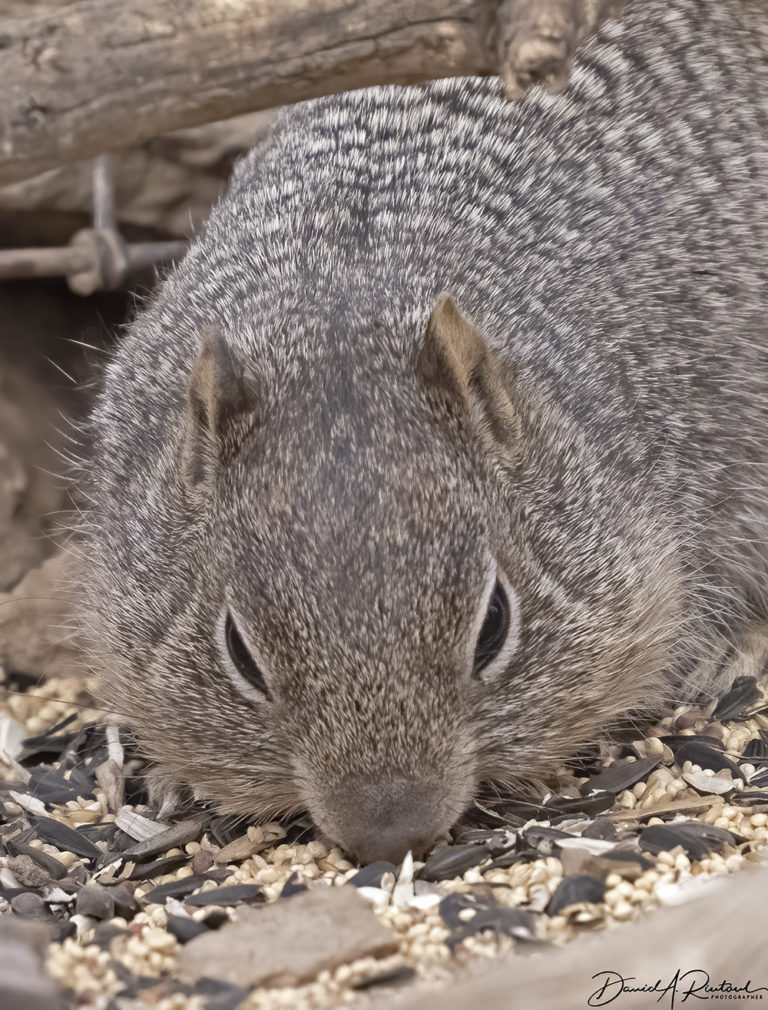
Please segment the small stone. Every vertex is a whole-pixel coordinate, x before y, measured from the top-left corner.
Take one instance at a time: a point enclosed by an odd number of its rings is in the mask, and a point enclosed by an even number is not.
[[[55,985],[44,970],[44,959],[49,939],[49,931],[43,924],[24,921],[13,916],[0,916],[0,1005],[4,1008],[22,1008],[26,1010],[62,1010],[63,1003]]]
[[[218,931],[193,938],[183,948],[179,957],[179,974],[183,981],[190,982],[209,976],[240,986],[251,987],[257,985],[290,986],[315,977],[323,969],[332,970],[340,965],[368,956],[380,956],[391,953],[397,948],[396,938],[375,916],[352,887],[314,889],[271,905],[240,910],[238,920],[224,926]]]
[[[50,875],[28,855],[19,855],[7,859],[8,866],[22,886],[32,888],[40,888],[51,882]]]
[[[48,910],[43,899],[37,894],[31,891],[15,895],[11,901],[11,909],[17,915],[24,918],[31,919],[47,918],[48,914]]]
[[[78,895],[76,902],[76,912],[81,915],[100,920],[107,920],[113,917],[115,913],[115,903],[113,895],[105,888],[97,884],[91,883],[84,887]]]
[[[197,876],[203,874],[213,865],[214,861],[213,853],[209,850],[201,848],[193,854],[191,864],[192,874]]]

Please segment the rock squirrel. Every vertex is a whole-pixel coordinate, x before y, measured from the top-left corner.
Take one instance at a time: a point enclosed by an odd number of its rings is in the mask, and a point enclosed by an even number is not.
[[[87,485],[89,572],[83,616],[109,699],[168,777],[234,813],[265,816],[305,808],[322,831],[363,861],[422,851],[458,818],[484,780],[510,787],[542,772],[623,716],[714,689],[718,653],[766,612],[768,578],[768,61],[763,3],[753,0],[637,0],[581,50],[568,91],[556,98],[535,87],[521,104],[509,103],[497,79],[444,80],[417,87],[381,87],[309,102],[284,111],[266,141],[237,167],[230,188],[186,256],[131,326],[109,366],[93,417],[95,453]]]

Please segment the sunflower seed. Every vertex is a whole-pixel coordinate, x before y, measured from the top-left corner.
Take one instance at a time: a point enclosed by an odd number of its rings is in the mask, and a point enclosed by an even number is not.
[[[26,856],[31,859],[53,879],[58,880],[68,875],[68,867],[56,858],[41,850],[25,844],[14,838],[7,842],[8,851],[13,855]]]
[[[713,849],[720,848],[725,845],[734,845],[734,836],[728,831],[698,822],[683,822],[666,825],[653,825],[642,830],[638,840],[642,849],[656,854],[663,851],[668,851],[680,845],[691,859],[699,860],[707,857]]]
[[[246,884],[236,884],[208,890],[192,896],[185,899],[184,904],[196,907],[202,907],[208,905],[217,905],[223,907],[232,906],[240,903],[249,904],[263,900],[263,893],[260,885]]]
[[[127,806],[122,806],[116,815],[114,823],[135,841],[142,842],[154,837],[169,829],[169,824],[153,820],[144,816]]]
[[[64,852],[69,851],[90,860],[99,859],[103,853],[82,833],[52,818],[45,816],[30,816],[30,820],[35,826],[38,837],[43,841],[53,845]]]
[[[561,814],[571,814],[582,813],[588,816],[595,816],[610,808],[615,802],[615,791],[602,790],[578,797],[557,797],[550,801],[549,808]]]
[[[552,916],[559,914],[562,910],[572,905],[585,902],[596,903],[601,902],[605,891],[605,883],[594,877],[581,874],[575,874],[563,878],[552,895],[545,909],[547,915]]]
[[[483,845],[464,845],[458,846],[438,845],[429,857],[419,873],[419,877],[426,880],[434,881],[441,880],[463,875],[468,869],[481,865],[490,857],[489,849]]]
[[[308,890],[307,886],[299,881],[299,873],[292,873],[283,886],[280,894],[280,898],[287,898],[295,894]]]
[[[768,764],[768,733],[764,730],[760,730],[759,737],[753,739],[748,742],[742,754],[743,759],[755,765]]]
[[[43,770],[39,768],[32,771],[27,786],[27,792],[47,805],[54,804],[62,805],[81,796],[87,799],[93,799],[93,784],[89,783],[88,788],[84,790],[79,780],[71,781],[65,779],[62,773],[56,770]]]
[[[182,944],[187,942],[196,936],[208,931],[208,927],[204,924],[187,917],[172,915],[168,915],[166,929]]]
[[[718,721],[740,721],[749,717],[746,711],[762,698],[762,693],[755,678],[750,676],[736,678],[731,688],[719,701],[712,715],[712,719]]]
[[[635,761],[627,760],[615,762],[588,780],[581,786],[581,790],[584,795],[590,795],[596,792],[605,791],[615,794],[630,788],[643,779],[655,769],[661,760],[661,755],[653,755]]]
[[[403,965],[372,975],[367,976],[351,984],[351,988],[355,990],[365,990],[376,987],[380,987],[400,985],[411,980],[415,977],[416,973],[414,968],[406,965]]]
[[[704,771],[682,772],[681,778],[702,794],[711,794],[724,795],[731,792],[737,787],[732,777],[713,775],[707,775]]]
[[[192,994],[205,997],[205,1004],[206,1010],[237,1010],[248,996],[249,990],[218,979],[210,978],[201,978],[191,989]]]
[[[693,764],[716,772],[725,769],[731,770],[732,775],[746,781],[745,775],[735,762],[728,757],[725,753],[710,745],[702,743],[698,740],[692,740],[677,748],[675,755],[676,760],[681,766],[685,761],[689,761]]]
[[[395,875],[397,869],[393,863],[382,861],[378,861],[369,864],[360,870],[346,882],[356,887],[379,887],[383,876],[387,874]]]
[[[184,853],[168,856],[149,862],[136,864],[130,874],[130,881],[140,881],[171,873],[184,866],[189,862],[189,856]]]
[[[160,885],[147,893],[143,899],[148,903],[163,904],[168,897],[180,899],[185,898],[202,885],[207,878],[200,876],[192,876],[179,879]]]
[[[123,854],[125,858],[135,861],[142,861],[165,852],[172,848],[181,847],[190,842],[198,839],[205,825],[205,818],[198,816],[180,822],[144,841],[139,842],[125,850]]]

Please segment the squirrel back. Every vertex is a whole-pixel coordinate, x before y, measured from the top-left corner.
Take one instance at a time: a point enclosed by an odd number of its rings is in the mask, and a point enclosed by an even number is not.
[[[376,88],[306,103],[284,111],[268,139],[236,168],[231,186],[189,253],[132,326],[111,365],[93,418],[96,444],[88,531],[95,572],[86,610],[110,694],[169,777],[239,813],[266,815],[307,807],[321,829],[365,860],[423,849],[457,818],[483,780],[509,786],[542,772],[620,717],[712,689],[720,650],[766,610],[768,563],[768,353],[766,349],[768,214],[768,17],[757,0],[637,0],[582,50],[568,92],[555,98],[535,88],[522,104],[509,104],[497,79],[441,80],[424,87]]]

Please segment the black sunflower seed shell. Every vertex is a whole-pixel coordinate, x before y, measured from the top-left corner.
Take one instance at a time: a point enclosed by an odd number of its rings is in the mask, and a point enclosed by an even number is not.
[[[462,827],[455,830],[454,845],[481,844],[486,846],[492,855],[497,855],[509,849],[514,843],[514,839],[507,830],[467,827]]]
[[[88,799],[93,798],[93,783],[88,783],[88,788],[84,789],[82,784],[79,780],[69,781],[57,770],[44,770],[38,768],[32,772],[26,787],[27,792],[47,805],[54,804],[62,805],[81,796]]]
[[[91,794],[95,788],[95,776],[90,774],[83,767],[77,766],[69,770],[69,783],[78,784],[84,791],[83,795],[86,795],[90,790]]]
[[[28,737],[24,740],[23,745],[30,744],[34,746],[41,742],[55,737],[61,734],[62,731],[73,723],[79,717],[77,712],[68,715],[39,734]]]
[[[582,833],[582,837],[595,839],[608,840],[615,840],[618,836],[618,832],[616,826],[608,818],[597,817]]]
[[[35,826],[38,837],[43,841],[53,845],[62,851],[70,851],[84,858],[91,860],[98,859],[102,856],[102,852],[82,833],[54,819],[40,815],[29,815],[30,822]]]
[[[382,861],[378,861],[369,864],[359,870],[354,876],[349,879],[348,883],[356,887],[379,887],[383,876],[388,873],[396,875],[397,869],[393,863]]]
[[[118,936],[128,936],[130,932],[123,927],[114,923],[106,921],[102,921],[96,925],[92,942],[98,944],[103,950],[108,950],[113,939]]]
[[[142,906],[138,900],[128,888],[122,884],[117,885],[108,889],[115,902],[115,909],[117,914],[128,920],[132,919],[135,914],[140,911]]]
[[[658,766],[661,759],[661,755],[652,755],[645,758],[633,761],[627,760],[615,762],[596,775],[587,780],[581,787],[582,794],[589,795],[595,792],[605,791],[616,794],[630,788],[643,779]]]
[[[675,753],[675,760],[682,766],[685,761],[716,772],[725,769],[729,770],[734,777],[746,781],[744,773],[733,760],[728,757],[724,752],[707,744],[702,743],[698,740],[693,739],[679,747]]]
[[[242,903],[257,902],[264,899],[261,885],[240,884],[215,888],[189,897],[184,900],[184,904],[196,907],[203,907],[207,905],[215,905],[226,907]]]
[[[758,737],[751,740],[747,743],[742,754],[742,759],[754,764],[759,764],[768,762],[768,732],[760,729]]]
[[[736,836],[728,830],[715,825],[711,825],[698,821],[683,821],[669,826],[691,837],[698,838],[706,842],[713,848],[720,848],[724,846],[733,846],[736,842]]]
[[[716,721],[738,721],[749,717],[749,711],[763,696],[755,677],[746,676],[735,679],[731,688],[719,701],[712,715],[712,719]]]
[[[674,753],[681,747],[692,742],[697,742],[705,746],[722,751],[726,750],[723,742],[715,737],[711,737],[703,734],[671,734],[660,737],[661,742],[669,746]]]
[[[764,768],[756,772],[751,778],[749,784],[750,790],[768,788],[768,768]]]
[[[479,910],[482,906],[474,896],[463,893],[454,893],[447,896],[441,900],[438,906],[438,911],[446,926],[450,929],[461,928],[465,924],[458,914],[468,909]]]
[[[599,745],[593,745],[590,747],[585,748],[577,754],[566,760],[565,764],[572,772],[580,777],[596,774],[601,770],[601,751]]]
[[[68,875],[69,869],[64,863],[45,852],[21,842],[15,838],[8,840],[7,845],[8,852],[13,855],[26,855],[31,859],[55,880],[60,880]]]
[[[768,805],[768,789],[751,788],[755,783],[754,777],[750,783],[750,787],[740,792],[734,792],[729,798],[729,803],[736,805],[757,806],[755,807]]]
[[[581,813],[593,817],[603,812],[613,806],[616,796],[615,792],[607,790],[602,790],[597,793],[592,793],[578,797],[558,797],[550,801],[549,808],[561,815],[569,815]]]
[[[391,969],[367,976],[351,984],[351,989],[362,991],[377,987],[394,986],[401,985],[412,980],[416,973],[413,967],[406,965],[401,965]]]
[[[679,845],[691,859],[698,860],[706,858],[713,850],[727,844],[734,845],[734,839],[730,832],[722,833],[724,829],[709,830],[712,826],[700,824],[699,822],[684,822],[674,824],[654,825],[644,828],[640,833],[638,841],[641,848],[655,854],[673,849]]]
[[[538,849],[528,846],[522,848],[518,847],[503,854],[493,859],[491,863],[486,867],[484,867],[484,871],[495,869],[501,869],[508,868],[519,862],[529,862],[542,857]]]
[[[222,848],[241,837],[244,831],[244,824],[242,818],[231,815],[222,815],[211,819],[207,827],[217,844]]]
[[[638,849],[623,849],[617,848],[600,854],[600,858],[619,863],[638,863],[641,867],[643,871],[654,869],[654,862],[645,855]]]
[[[205,924],[183,916],[168,915],[166,928],[182,945],[197,936],[210,931]]]
[[[580,874],[575,874],[563,878],[552,895],[545,911],[547,915],[552,916],[559,914],[563,909],[571,905],[584,902],[597,903],[601,901],[605,892],[605,885],[603,881],[591,876]]]
[[[530,914],[520,909],[497,906],[478,910],[474,916],[465,922],[460,920],[461,924],[446,941],[448,946],[452,948],[467,937],[490,931],[500,935],[519,937],[528,937],[533,935],[532,921]]]
[[[60,736],[29,738],[23,742],[21,751],[18,758],[19,763],[25,767],[33,766],[47,760],[58,759],[72,742],[76,738],[74,733],[60,734]]]
[[[237,1010],[249,994],[249,990],[218,979],[205,977],[198,980],[191,989],[191,994],[204,996],[206,1010]]]
[[[433,881],[448,879],[461,875],[469,869],[478,866],[486,861],[490,854],[489,849],[483,845],[468,845],[450,846],[446,845],[437,847],[429,857],[418,875],[422,879]]]
[[[141,881],[174,872],[187,864],[190,859],[189,855],[183,853],[165,857],[146,863],[136,863],[131,873],[129,879],[133,881]]]
[[[165,883],[156,887],[144,895],[144,902],[163,904],[168,897],[179,899],[185,898],[202,885],[207,878],[203,876],[190,876]]]
[[[282,898],[287,898],[299,893],[309,890],[305,884],[299,882],[298,873],[293,873],[284,884],[279,897]]]
[[[182,821],[142,842],[137,843],[124,850],[122,854],[125,858],[134,861],[145,861],[166,852],[171,848],[182,847],[192,841],[198,840],[205,825],[205,819],[198,816]]]

